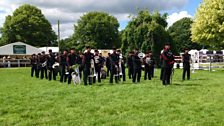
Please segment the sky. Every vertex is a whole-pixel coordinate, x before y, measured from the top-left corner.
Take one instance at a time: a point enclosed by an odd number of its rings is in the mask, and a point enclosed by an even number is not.
[[[76,24],[78,19],[84,14],[90,11],[103,11],[108,13],[114,16],[119,20],[120,26],[119,31],[125,28],[127,24],[130,20],[129,16],[132,15],[132,16],[136,15],[137,10],[144,9],[148,9],[152,12],[153,11],[158,11],[161,13],[168,13],[168,17],[167,21],[169,26],[170,26],[175,22],[180,19],[184,17],[191,17],[193,18],[195,14],[197,9],[202,1],[203,0],[0,0],[0,27],[2,27],[4,22],[7,15],[12,15],[13,11],[20,6],[24,4],[30,4],[35,6],[42,10],[42,12],[52,25],[52,27],[57,34],[57,20],[60,20],[61,24],[60,26],[61,32],[61,38],[66,38],[70,36],[74,33],[74,24]]]

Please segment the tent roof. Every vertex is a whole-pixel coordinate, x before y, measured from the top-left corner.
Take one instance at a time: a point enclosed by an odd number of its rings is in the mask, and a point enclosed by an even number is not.
[[[31,55],[35,53],[35,54],[40,53],[43,51],[39,49],[30,45],[26,44],[22,42],[16,42],[14,43],[8,44],[0,47],[0,55]],[[26,50],[24,54],[15,54],[13,50],[14,50],[14,46],[22,46],[20,45],[25,46],[25,50]]]

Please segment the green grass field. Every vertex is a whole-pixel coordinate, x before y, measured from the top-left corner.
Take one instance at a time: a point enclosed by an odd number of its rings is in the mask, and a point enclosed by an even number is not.
[[[214,72],[202,71],[196,71],[196,73],[192,75],[192,80],[183,82],[181,80],[181,70],[176,70],[173,83],[171,86],[162,86],[159,80],[159,70],[156,71],[156,77],[151,81],[142,81],[141,84],[132,84],[130,80],[124,83],[109,85],[108,80],[103,80],[103,84],[98,84],[91,86],[87,86],[80,85],[76,86],[72,85],[62,84],[57,81],[42,80],[30,77],[30,69],[26,68],[19,69],[0,69],[0,126],[9,125],[51,125],[80,126],[90,126],[94,125],[98,126],[102,125],[117,126],[135,126],[137,125],[158,126],[224,126],[224,71],[220,70]]]

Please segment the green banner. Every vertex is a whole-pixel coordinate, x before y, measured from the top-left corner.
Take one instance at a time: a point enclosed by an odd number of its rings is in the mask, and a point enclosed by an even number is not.
[[[13,45],[13,54],[26,54],[26,45]]]

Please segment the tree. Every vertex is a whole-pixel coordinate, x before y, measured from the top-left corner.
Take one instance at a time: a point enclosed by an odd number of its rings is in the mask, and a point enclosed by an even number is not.
[[[78,45],[73,37],[71,37],[64,39],[60,40],[60,51],[62,51],[66,49],[76,48]]]
[[[2,40],[3,44],[5,44],[12,43],[17,41],[21,41],[34,46],[44,46],[53,44],[56,41],[57,37],[55,33],[52,29],[51,25],[47,19],[45,18],[40,9],[36,8],[35,6],[31,6],[31,5],[26,4],[21,6],[14,11],[12,16],[7,16],[2,29],[1,30],[2,36]]]
[[[93,48],[105,49],[109,49],[113,47],[111,46],[118,46],[119,44],[119,34],[118,30],[119,26],[118,20],[114,17],[106,13],[102,12],[89,12],[81,17],[76,26],[75,24],[75,32],[73,36],[73,38],[76,38],[77,43],[79,43],[77,48],[80,50],[81,49],[82,49],[87,45],[91,46]]]
[[[193,22],[194,21],[190,18],[186,18],[188,17],[181,19],[176,22],[171,26],[169,27],[168,31],[175,44],[177,48],[178,53],[183,52],[184,48],[195,49],[201,49],[202,47],[203,46],[198,43],[195,43],[191,41],[191,25]]]
[[[167,21],[166,23],[167,14],[162,15],[155,11],[152,15],[148,10],[141,10],[143,11],[139,11],[137,16],[132,18],[132,19],[124,30],[122,36],[122,50],[125,54],[126,53],[134,49],[135,48],[139,48],[143,52],[145,52],[151,50],[153,53],[156,59],[158,66],[159,64],[159,59],[160,53],[163,48],[164,43],[169,42],[173,43],[172,42],[168,33],[165,28],[167,27]]]
[[[220,49],[224,47],[224,5],[224,1],[216,0],[204,0],[203,2],[198,9],[196,13],[195,19],[191,29],[192,37],[192,41],[201,43],[205,45],[209,45],[213,48]]]

